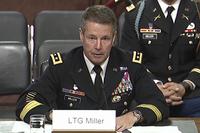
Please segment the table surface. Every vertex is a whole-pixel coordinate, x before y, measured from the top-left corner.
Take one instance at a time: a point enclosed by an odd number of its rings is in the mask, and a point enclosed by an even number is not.
[[[200,117],[172,117],[174,118],[170,118],[170,120],[194,120],[195,123],[198,131],[198,133],[200,133]]]
[[[183,117],[185,118],[181,117],[172,117],[174,118],[169,118],[169,120],[173,121],[171,122],[175,121],[179,121],[183,122],[184,121],[188,121],[193,123],[193,128],[194,126],[194,121],[196,126],[196,127],[198,131],[198,133],[200,133],[200,117],[198,118],[194,117],[196,118],[186,117],[188,118]],[[2,124],[2,121],[5,121],[5,123],[9,121],[14,123],[15,121],[15,120],[1,119],[0,120],[1,124]],[[3,124],[3,125],[1,125],[0,124],[1,129],[2,127],[3,126],[5,128],[4,122]],[[5,132],[1,132],[0,130],[0,133],[4,133]],[[28,123],[27,126],[28,127],[29,127]],[[184,130],[183,133],[185,133]],[[183,126],[184,128],[184,125]]]

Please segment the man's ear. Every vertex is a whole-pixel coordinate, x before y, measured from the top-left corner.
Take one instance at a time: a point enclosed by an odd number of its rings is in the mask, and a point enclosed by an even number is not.
[[[83,32],[81,28],[79,28],[79,33],[80,39],[83,43]]]
[[[112,44],[114,45],[114,44],[116,40],[115,41],[117,34],[117,32],[115,32],[113,36]]]

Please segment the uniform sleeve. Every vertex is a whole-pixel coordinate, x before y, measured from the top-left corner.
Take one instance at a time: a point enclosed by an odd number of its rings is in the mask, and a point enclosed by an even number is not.
[[[185,79],[188,80],[189,80],[193,82],[196,87],[196,88],[200,88],[200,40],[199,43],[198,50],[196,54],[195,65],[191,71],[190,72],[187,78]]]
[[[200,20],[198,16],[196,17],[195,18],[194,22],[196,22],[196,28],[195,26],[196,31],[196,35],[194,36],[196,36],[194,42],[195,40],[194,44],[196,44],[196,50],[195,48],[196,55],[194,61],[194,66],[189,73],[186,79],[183,80],[189,80],[193,82],[195,86],[194,90],[195,89],[200,89]],[[198,8],[200,9],[200,4],[198,4]]]
[[[135,109],[140,111],[142,113],[144,120],[142,124],[147,125],[153,124],[157,122],[161,121],[169,117],[169,108],[166,102],[164,97],[155,84],[149,74],[143,66],[144,65],[137,65],[137,71],[133,72],[136,74],[134,74],[135,88],[136,88],[135,93],[135,99],[138,104]],[[132,66],[135,67],[136,65]]]
[[[52,109],[57,107],[56,106],[55,100],[56,98],[56,90],[59,85],[58,82],[58,78],[56,72],[56,66],[54,65],[53,64],[52,60],[48,61],[50,62],[49,65],[39,80],[31,84],[21,95],[18,100],[16,108],[16,114],[17,118],[26,122],[29,123],[29,121],[30,115],[35,114],[45,114]]]
[[[200,89],[200,36],[199,38],[200,34],[200,25],[198,25],[199,22],[200,24],[200,21],[199,16],[196,17],[197,25],[195,26],[197,26],[196,29],[197,29],[196,36],[197,40],[196,40],[198,45],[197,45],[196,49],[196,53],[195,64],[193,68],[188,75],[189,76],[185,79],[188,80],[189,80],[193,82],[196,87],[195,86],[195,90],[196,88]],[[197,6],[196,8],[198,8],[197,10],[199,10],[200,8],[200,2],[196,2]],[[197,15],[198,15],[199,12],[197,11]]]

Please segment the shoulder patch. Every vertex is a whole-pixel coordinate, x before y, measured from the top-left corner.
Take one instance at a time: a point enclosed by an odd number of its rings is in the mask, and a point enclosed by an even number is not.
[[[58,52],[59,53],[52,54],[50,55],[52,59],[53,64],[55,65],[63,63],[61,56],[62,55]]]
[[[141,52],[133,51],[133,55],[132,62],[141,64],[142,62],[142,58],[143,54]]]

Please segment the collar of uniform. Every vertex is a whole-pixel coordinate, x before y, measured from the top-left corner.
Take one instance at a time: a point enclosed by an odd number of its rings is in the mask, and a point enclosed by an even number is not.
[[[94,65],[86,56],[83,52],[84,59],[86,63],[88,70],[90,74],[90,75],[95,73],[93,69]],[[101,75],[104,82],[104,80],[105,74],[107,66],[109,59],[109,57],[100,65],[102,69]]]
[[[165,16],[166,18],[167,16],[167,10],[168,6],[173,6],[175,10],[173,11],[171,15],[174,23],[177,15],[178,9],[178,8],[180,4],[181,0],[176,0],[176,2],[174,4],[170,5],[166,4],[163,0],[158,0],[158,2],[161,8],[163,13]]]

